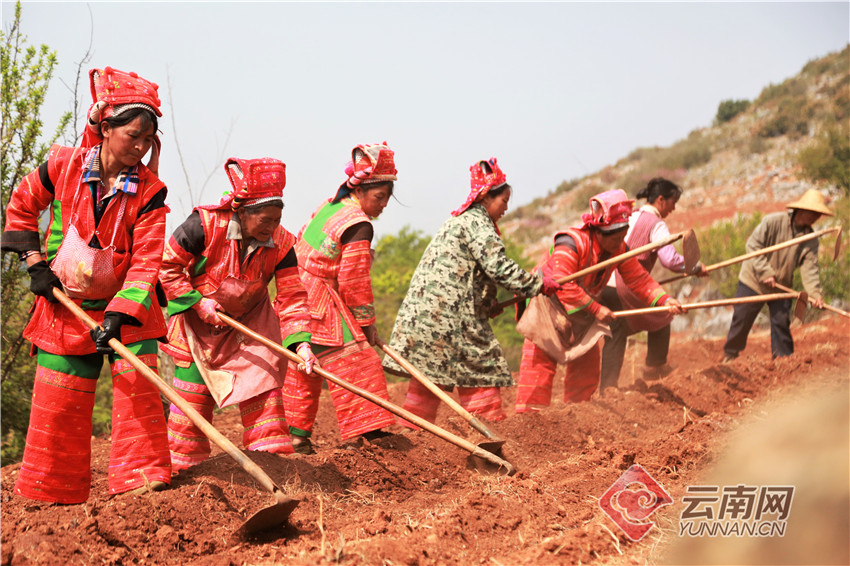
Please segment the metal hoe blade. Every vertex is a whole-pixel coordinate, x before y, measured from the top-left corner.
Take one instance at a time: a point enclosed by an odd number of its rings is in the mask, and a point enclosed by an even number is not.
[[[693,229],[689,229],[685,234],[682,241],[683,256],[685,261],[685,265],[684,272],[689,274],[700,261],[701,254],[698,241]]]
[[[805,291],[800,292],[797,298],[794,310],[794,315],[802,322],[804,322],[807,311],[808,295]]]
[[[276,502],[272,505],[259,510],[246,520],[236,531],[234,535],[245,538],[251,535],[286,523],[291,513],[300,502],[300,500],[288,497],[279,492],[275,493]]]

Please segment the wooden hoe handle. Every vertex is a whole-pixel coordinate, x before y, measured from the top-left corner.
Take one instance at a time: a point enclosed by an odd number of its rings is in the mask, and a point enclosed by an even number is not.
[[[781,243],[748,253],[726,260],[705,267],[705,271],[709,272],[741,262],[751,258],[770,253],[795,245],[802,242],[814,239],[833,232],[838,232],[838,238],[836,242],[836,255],[840,245],[841,227],[832,227],[801,236]],[[661,285],[682,279],[690,276],[693,274],[681,274],[659,281]]]
[[[690,230],[672,234],[661,240],[644,245],[599,263],[557,280],[557,284],[563,284],[578,279],[587,275],[604,269],[612,265],[616,265],[626,260],[644,253],[670,244],[684,237]],[[494,305],[494,309],[502,309],[525,299],[527,297],[517,296]]]
[[[846,317],[850,318],[850,312],[845,311],[833,306],[828,304],[824,304],[824,309],[828,310]],[[787,292],[796,293],[794,290],[778,283],[774,283],[775,287]],[[809,303],[812,304],[814,303],[814,299],[807,297]]]
[[[425,375],[379,338],[377,344],[383,351],[399,364],[402,368],[467,421],[470,425],[489,439],[494,440],[501,440],[487,427],[478,419],[464,408],[452,397],[448,393],[438,386]]]
[[[225,452],[236,460],[242,468],[258,481],[264,488],[274,494],[283,493],[280,489],[268,475],[200,414],[170,386],[116,338],[111,338],[109,344],[113,350],[130,364],[160,391],[162,395],[175,405],[211,440]],[[101,328],[86,312],[58,288],[53,288],[54,296],[90,329],[96,329]]]
[[[461,438],[414,414],[370,392],[360,388],[319,367],[314,366],[313,372],[333,383],[357,395],[362,397],[396,415],[469,452],[474,456],[483,458],[498,466],[505,468],[509,475],[515,473],[515,468],[507,461],[465,439]],[[232,327],[272,349],[289,360],[299,364],[304,363],[301,357],[285,348],[280,344],[257,333],[225,314],[218,313],[219,318]]]

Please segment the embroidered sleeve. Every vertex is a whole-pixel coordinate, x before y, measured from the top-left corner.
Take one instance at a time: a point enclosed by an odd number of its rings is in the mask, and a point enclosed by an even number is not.
[[[189,271],[190,265],[194,263],[195,258],[203,252],[205,244],[205,237],[200,215],[194,210],[184,223],[178,227],[165,245],[160,273],[160,279],[169,301],[167,309],[169,316],[183,312],[190,308],[202,298],[201,294],[193,288]]]
[[[26,175],[20,184],[11,194],[6,211],[6,222],[0,243],[0,248],[4,251],[22,252],[39,249],[40,241],[38,226],[38,219],[41,212],[48,207],[53,199],[54,188],[48,173],[48,165],[46,162],[37,169]]]
[[[370,240],[358,240],[342,246],[338,279],[338,291],[342,300],[352,313],[355,320],[362,326],[366,326],[374,324],[376,320],[372,287],[370,278],[371,258]]]
[[[685,264],[684,257],[677,252],[673,244],[669,244],[657,250],[658,258],[662,266],[671,271],[678,273],[683,272]],[[658,221],[652,229],[650,236],[650,241],[655,242],[662,240],[670,235],[669,229],[664,221]]]
[[[593,300],[575,280],[563,284],[556,294],[569,315],[585,309],[592,314],[596,314],[600,307],[599,303]],[[574,248],[568,245],[556,245],[548,262],[552,270],[552,276],[557,280],[578,272],[580,263],[578,253]]]
[[[632,292],[643,299],[647,306],[662,306],[668,301],[669,297],[664,290],[650,275],[634,256],[619,264],[617,269],[623,278],[623,280]]]
[[[130,266],[125,278],[122,288],[110,302],[106,310],[125,313],[133,317],[143,325],[147,320],[151,307],[160,308],[154,299],[155,287],[162,262],[167,206],[158,206],[143,214],[139,214],[132,228],[132,240]],[[162,187],[160,191],[151,196],[151,200],[159,198],[157,194],[161,191],[163,200],[166,189]]]
[[[311,341],[312,320],[309,311],[307,299],[307,292],[303,285],[299,276],[295,251],[293,247],[294,239],[293,237],[282,260],[278,262],[275,271],[275,278],[276,294],[274,302],[274,307],[279,319],[283,346],[288,347],[297,342]]]

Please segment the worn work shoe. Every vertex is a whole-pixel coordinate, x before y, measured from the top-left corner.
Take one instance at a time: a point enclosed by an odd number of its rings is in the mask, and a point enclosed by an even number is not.
[[[143,495],[149,492],[160,491],[167,489],[168,484],[162,481],[158,480],[154,480],[143,486],[129,492],[130,494],[135,495]]]
[[[315,451],[311,441],[309,438],[301,438],[296,441],[293,437],[292,444],[295,453],[308,455],[315,454]]]

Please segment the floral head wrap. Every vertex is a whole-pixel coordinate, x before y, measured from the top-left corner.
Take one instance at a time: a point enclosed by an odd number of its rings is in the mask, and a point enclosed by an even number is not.
[[[585,226],[594,226],[604,233],[615,232],[628,226],[628,220],[633,210],[634,200],[629,199],[626,193],[620,189],[615,189],[598,194],[590,198],[590,213],[583,214],[581,218]]]
[[[471,189],[466,200],[459,208],[452,212],[452,216],[457,216],[462,213],[474,203],[479,200],[494,188],[498,188],[506,183],[506,176],[500,168],[495,157],[492,157],[488,160],[481,160],[470,166],[470,172],[471,176],[470,181]]]
[[[282,200],[282,194],[286,183],[285,164],[281,161],[271,158],[243,159],[232,157],[226,161],[225,170],[233,188],[232,192],[226,193],[220,204],[214,208],[229,208],[233,210],[245,207]]]
[[[349,178],[339,188],[332,202],[337,202],[352,192],[357,187],[365,184],[397,181],[397,172],[394,162],[394,153],[387,145],[387,141],[380,144],[361,144],[352,149],[352,160],[346,165],[345,173]]]

